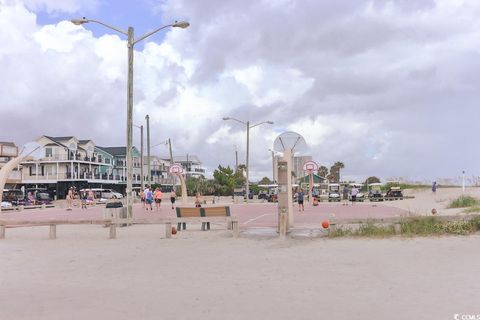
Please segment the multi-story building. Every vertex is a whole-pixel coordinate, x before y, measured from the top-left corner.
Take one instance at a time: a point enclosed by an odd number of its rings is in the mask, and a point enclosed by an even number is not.
[[[144,171],[143,169],[144,175],[145,183],[154,184],[159,184],[163,185],[168,184],[172,184],[172,177],[169,175],[170,161],[169,159],[165,159],[158,156],[151,156],[150,161],[151,181],[148,181],[148,157],[144,155]]]
[[[29,157],[22,164],[22,183],[27,186],[44,187],[59,198],[64,198],[69,187],[74,186],[79,189],[89,187],[96,187],[111,188],[124,193],[126,182],[125,147],[99,147],[91,140],[80,140],[73,136],[61,137],[42,136],[36,141],[41,147],[42,157],[37,158]],[[134,181],[140,181],[140,159],[138,151],[134,147]]]
[[[202,166],[202,164],[198,157],[194,155],[188,155],[188,154],[185,156],[174,156],[174,163],[182,166],[186,177],[204,177],[205,175],[205,170]]]
[[[0,169],[8,162],[12,159],[18,156],[18,147],[12,142],[0,142]],[[7,180],[6,185],[7,187],[11,187],[17,184],[21,183],[21,172],[20,167],[18,167],[11,172]]]

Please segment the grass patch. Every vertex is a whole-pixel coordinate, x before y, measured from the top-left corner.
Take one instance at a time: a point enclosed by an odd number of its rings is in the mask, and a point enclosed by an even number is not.
[[[476,213],[480,212],[480,206],[472,206],[474,207],[470,207],[464,210],[463,212],[468,213]]]
[[[417,235],[421,236],[438,235],[446,234],[463,235],[469,234],[478,231],[478,225],[474,220],[470,221],[441,221],[433,217],[427,217],[401,222],[401,230],[402,234],[413,236]]]
[[[456,199],[450,202],[450,203],[447,208],[459,208],[470,207],[479,206],[480,204],[480,200],[471,196],[461,196]]]
[[[477,216],[472,219],[467,221],[444,221],[440,220],[435,217],[417,217],[419,218],[405,220],[400,223],[401,227],[401,234],[407,236],[421,236],[444,235],[463,235],[472,234],[480,231],[480,216]],[[393,225],[376,225],[368,221],[367,223],[360,225],[358,229],[354,230],[343,227],[338,227],[334,230],[330,231],[329,237],[346,237],[350,236],[367,237],[389,237],[395,235],[395,230]]]
[[[359,229],[354,232],[353,234],[354,236],[375,237],[385,237],[395,235],[394,225],[376,225],[372,223],[368,222],[365,224],[360,225]]]

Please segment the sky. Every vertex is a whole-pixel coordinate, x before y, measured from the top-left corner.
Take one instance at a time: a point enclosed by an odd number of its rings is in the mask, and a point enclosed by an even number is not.
[[[474,0],[228,0],[141,0],[131,1],[83,0],[0,0],[0,141],[12,141],[21,146],[44,135],[69,136],[93,140],[98,146],[120,146],[126,144],[126,110],[127,50],[125,36],[95,23],[74,26],[69,20],[80,17],[95,19],[125,30],[130,26],[134,27],[136,37],[177,20],[190,21],[188,29],[167,28],[135,45],[134,94],[134,124],[145,124],[145,114],[150,117],[152,155],[168,156],[168,150],[161,142],[171,137],[174,155],[197,155],[210,174],[220,164],[234,166],[236,148],[242,163],[246,152],[246,126],[234,121],[223,121],[222,117],[233,117],[252,124],[273,120],[273,125],[263,124],[250,130],[250,176],[253,180],[271,176],[271,148],[276,137],[286,131],[296,132],[304,137],[308,147],[301,153],[328,167],[338,160],[346,164],[341,177],[360,181],[369,176],[377,176],[385,180],[401,177],[421,181],[458,177],[464,169],[467,176],[480,176],[477,160],[480,156],[475,130],[480,114],[477,104],[480,97],[480,1]],[[140,145],[139,130],[134,128],[134,144]]]

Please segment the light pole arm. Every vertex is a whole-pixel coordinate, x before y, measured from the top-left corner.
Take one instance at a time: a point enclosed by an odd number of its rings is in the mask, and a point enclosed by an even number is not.
[[[128,36],[128,32],[116,27],[110,25],[97,20],[91,19],[86,19],[85,23],[86,22],[93,22],[104,26],[108,28],[118,32],[127,36]]]
[[[273,124],[273,122],[269,121],[264,121],[259,123],[258,123],[254,125],[251,125],[250,128],[252,128],[266,123],[271,124]]]
[[[149,32],[145,34],[139,38],[134,40],[132,44],[133,45],[156,33],[163,29],[174,26],[173,24],[169,24],[156,29],[156,30]]]
[[[247,125],[247,122],[242,121],[238,119],[231,117],[226,117],[222,119],[225,120],[233,120],[238,122],[244,125]]]

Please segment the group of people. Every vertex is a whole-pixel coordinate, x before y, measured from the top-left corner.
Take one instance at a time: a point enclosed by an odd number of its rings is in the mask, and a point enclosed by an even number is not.
[[[87,205],[91,205],[95,203],[95,196],[93,190],[89,189],[84,189],[79,192],[77,192],[77,190],[75,186],[71,186],[68,190],[66,197],[67,208],[66,209],[67,211],[71,211],[75,200],[80,199],[81,205],[81,209],[87,209]]]
[[[345,185],[342,191],[342,201],[343,199],[342,205],[346,205],[348,206],[349,199],[349,195],[350,195],[350,199],[353,205],[359,192],[359,189],[354,184],[350,190],[347,185]]]
[[[155,203],[155,206],[157,211],[161,209],[161,205],[163,197],[163,193],[158,186],[153,192],[153,188],[151,186],[147,185],[145,189],[140,192],[141,201],[143,205],[143,206],[148,212],[149,208],[152,212],[153,208],[153,203]],[[174,209],[174,207],[176,199],[176,195],[175,191],[171,190],[170,195],[171,208]]]

